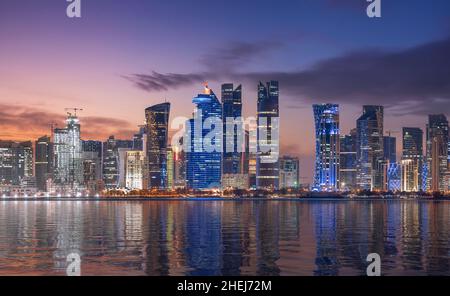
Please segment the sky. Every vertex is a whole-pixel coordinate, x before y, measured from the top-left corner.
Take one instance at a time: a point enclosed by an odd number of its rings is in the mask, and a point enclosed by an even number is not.
[[[166,101],[172,104],[171,117],[190,116],[193,110],[192,98],[202,91],[202,82],[207,81],[216,94],[220,94],[220,84],[230,82],[243,85],[244,116],[255,116],[257,81],[280,80],[281,153],[299,156],[302,182],[310,182],[313,173],[314,135],[312,103],[340,103],[341,134],[348,133],[361,113],[363,104],[380,104],[385,106],[385,131],[392,130],[397,139],[397,151],[401,153],[401,132],[402,127],[425,127],[428,113],[450,113],[450,0],[382,0],[382,18],[369,18],[366,14],[367,0],[230,0],[226,1],[212,0],[81,0],[81,18],[68,18],[66,14],[67,1],[63,0],[0,0],[0,139],[31,140],[49,133],[52,122],[62,127],[66,108],[84,108],[79,112],[83,139],[105,140],[109,135],[128,139],[144,121],[144,108]]]

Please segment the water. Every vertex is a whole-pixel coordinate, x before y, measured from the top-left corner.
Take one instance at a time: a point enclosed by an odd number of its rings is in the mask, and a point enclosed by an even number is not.
[[[86,275],[364,275],[367,267],[366,255],[375,252],[382,256],[382,275],[450,275],[450,202],[442,201],[390,200],[357,201],[327,200],[292,201],[280,200],[240,201],[203,200],[179,201],[0,201],[0,275],[65,275],[67,265],[66,256],[74,251],[81,255],[81,274]]]

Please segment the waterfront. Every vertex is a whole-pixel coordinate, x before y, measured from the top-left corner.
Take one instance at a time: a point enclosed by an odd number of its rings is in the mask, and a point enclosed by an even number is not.
[[[81,254],[81,271],[83,275],[365,275],[367,254],[375,252],[382,256],[382,275],[450,275],[450,201],[412,200],[204,200],[189,200],[110,201],[80,200],[28,201],[8,200],[0,201],[0,275],[65,275],[67,254],[75,252]]]

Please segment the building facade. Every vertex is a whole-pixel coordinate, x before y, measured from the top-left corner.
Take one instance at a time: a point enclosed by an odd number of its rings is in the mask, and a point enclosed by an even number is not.
[[[299,179],[300,181],[299,172],[299,166],[300,166],[298,157],[286,156],[280,157],[280,189],[299,189],[300,184]]]
[[[256,169],[256,188],[263,189],[275,190],[279,188],[279,102],[279,85],[278,81],[271,81],[264,84],[259,82],[258,87],[257,110],[257,146]]]
[[[313,190],[322,191],[338,191],[340,188],[340,180],[339,176],[340,172],[340,139],[339,116],[339,106],[336,104],[315,104],[313,107],[315,126],[316,145],[315,154],[315,166]]]
[[[35,143],[35,169],[36,185],[39,191],[47,192],[47,180],[52,178],[53,172],[53,145],[51,141],[51,138],[47,136],[40,137]]]
[[[446,177],[448,169],[448,149],[449,135],[448,120],[444,114],[437,114],[433,115],[429,115],[429,118],[427,126],[427,135],[426,139],[427,143],[427,163],[428,169],[427,190],[435,192],[440,191],[442,192],[448,190],[448,184],[446,184]]]
[[[340,141],[340,189],[343,191],[351,191],[357,189],[357,185],[356,176],[357,172],[356,141],[356,129],[352,129],[350,134],[341,136]]]
[[[415,192],[423,190],[422,183],[423,152],[423,132],[420,128],[408,127],[404,127],[402,131],[402,164],[403,168],[402,189],[404,191],[411,192]]]
[[[148,187],[151,188],[156,188],[163,189],[167,187],[167,157],[168,135],[168,129],[170,109],[170,103],[162,103],[150,107],[145,110],[146,124],[146,153],[148,164],[149,182]]]

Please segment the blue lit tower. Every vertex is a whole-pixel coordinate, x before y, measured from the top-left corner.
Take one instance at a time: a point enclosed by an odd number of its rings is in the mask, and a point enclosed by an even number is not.
[[[222,91],[221,96],[223,108],[224,139],[223,144],[224,151],[223,158],[223,174],[241,174],[243,169],[242,164],[242,159],[243,153],[238,151],[238,130],[237,132],[238,125],[234,125],[234,130],[233,128],[234,135],[231,141],[233,143],[228,143],[228,146],[234,146],[233,151],[227,151],[226,148],[227,144],[226,133],[227,118],[232,118],[235,120],[242,117],[242,87],[240,84],[235,90],[233,84],[228,83],[222,85]]]
[[[258,127],[257,136],[257,146],[256,187],[259,189],[279,189],[279,163],[278,159],[279,151],[279,138],[274,129],[275,120],[279,120],[279,86],[278,81],[271,81],[264,84],[259,82],[258,88],[257,111],[257,123]],[[266,130],[267,138],[264,138],[261,132],[262,130]],[[271,151],[266,151],[268,147]]]
[[[187,121],[187,134],[185,137],[190,144],[189,151],[186,152],[186,184],[188,188],[199,190],[221,188],[222,160],[222,143],[223,125],[218,126],[214,125],[208,126],[205,122],[213,119],[222,120],[222,106],[213,91],[206,86],[203,94],[199,94],[193,98],[193,103],[197,105],[194,114],[194,118]],[[213,151],[208,151],[205,142],[205,137],[209,137],[213,134],[210,144],[219,147]]]
[[[160,188],[162,189],[167,187],[167,155],[168,133],[168,128],[170,108],[170,103],[162,103],[150,107],[145,110],[146,122],[146,130],[147,135],[146,150],[148,166],[148,175],[149,188]]]
[[[315,122],[316,140],[315,175],[314,173],[314,189],[320,191],[339,191],[340,152],[340,141],[339,118],[339,105],[335,104],[314,104],[313,109]]]

